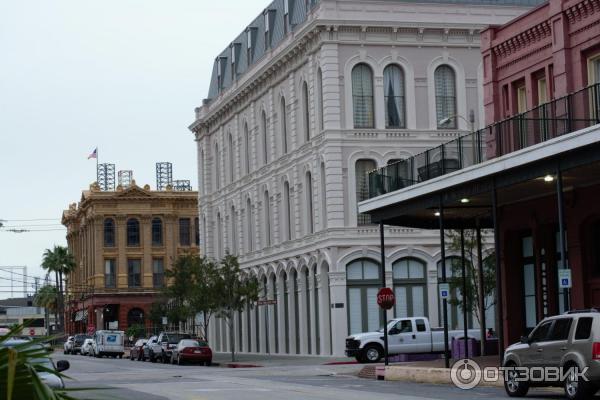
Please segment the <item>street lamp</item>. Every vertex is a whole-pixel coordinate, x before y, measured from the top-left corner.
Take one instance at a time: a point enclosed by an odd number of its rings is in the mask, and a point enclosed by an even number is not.
[[[469,119],[459,114],[457,114],[450,116],[444,118],[438,121],[438,126],[440,126],[448,123],[454,119],[458,118],[463,120],[469,124],[471,132],[474,132],[475,130],[474,126],[475,122],[475,117],[474,110],[470,110],[469,115]]]

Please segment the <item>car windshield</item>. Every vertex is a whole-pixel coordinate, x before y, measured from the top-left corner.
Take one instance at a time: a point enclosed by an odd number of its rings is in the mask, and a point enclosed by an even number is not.
[[[171,344],[176,344],[183,339],[190,339],[190,335],[188,334],[169,334],[168,337],[168,343]]]

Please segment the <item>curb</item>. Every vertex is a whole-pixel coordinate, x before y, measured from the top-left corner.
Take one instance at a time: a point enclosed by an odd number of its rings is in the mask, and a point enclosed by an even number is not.
[[[409,382],[418,383],[437,384],[454,385],[451,378],[450,369],[442,368],[431,368],[408,366],[377,366],[375,369],[375,377],[377,380]],[[501,378],[493,382],[481,381],[477,386],[494,387],[503,387],[503,379]]]

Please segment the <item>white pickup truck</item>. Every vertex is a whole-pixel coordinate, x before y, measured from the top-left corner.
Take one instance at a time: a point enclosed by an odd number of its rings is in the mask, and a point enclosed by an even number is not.
[[[427,317],[414,317],[410,318],[398,318],[388,322],[388,355],[414,353],[438,353],[444,351],[444,335],[443,328],[431,328]],[[383,329],[379,331],[353,334],[346,339],[346,356],[354,357],[360,362],[377,362],[384,356],[384,342]],[[448,336],[450,346],[453,338],[461,338],[465,335],[463,330],[451,330]],[[481,341],[481,335],[479,329],[468,329],[468,337]]]

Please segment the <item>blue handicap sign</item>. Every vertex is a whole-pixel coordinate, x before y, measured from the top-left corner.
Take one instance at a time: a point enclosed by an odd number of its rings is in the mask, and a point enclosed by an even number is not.
[[[562,279],[562,285],[567,286],[568,286],[569,282],[569,280],[567,279]]]

